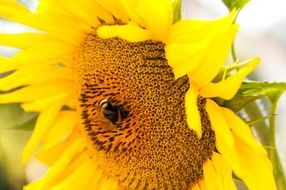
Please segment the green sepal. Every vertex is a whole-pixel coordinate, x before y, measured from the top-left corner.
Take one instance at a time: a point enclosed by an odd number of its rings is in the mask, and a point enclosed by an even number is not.
[[[262,95],[267,96],[271,103],[277,103],[278,99],[277,97],[280,97],[286,90],[286,82],[257,82],[252,81],[248,82],[244,82],[241,86],[240,91],[239,89],[238,94],[245,96],[249,96]]]
[[[245,61],[240,63],[237,62],[239,61],[238,59],[236,63],[226,66],[222,67],[217,75],[213,80],[212,82],[216,83],[221,81],[228,77],[233,71],[236,71],[245,66],[249,63],[249,61]]]
[[[182,6],[182,0],[172,0],[173,10],[173,23],[175,23],[179,21],[179,19],[180,21],[182,17],[181,12],[182,8],[181,10]]]
[[[217,103],[234,111],[234,112],[238,112],[244,108],[249,104],[259,99],[261,99],[267,97],[271,105],[275,105],[278,101],[280,96],[286,91],[286,82],[272,82],[274,83],[267,82],[245,81],[247,82],[243,82],[239,90],[235,96],[230,100],[225,100],[218,98],[216,100]],[[262,122],[271,117],[274,117],[275,113],[276,112],[270,112],[268,116],[266,116],[252,120],[247,122],[249,126],[254,126],[261,122]]]
[[[235,96],[230,100],[225,100],[219,99],[215,100],[221,105],[227,107],[235,112],[237,112],[244,108],[244,107],[250,103],[262,98],[267,97],[269,100],[271,104],[276,104],[279,98],[286,90],[286,82],[271,82],[273,83],[268,82],[246,81],[244,82],[243,82],[239,90]],[[269,113],[272,115],[275,113]]]
[[[244,7],[250,0],[222,0],[226,7],[230,10],[231,10],[235,8],[240,9]]]
[[[238,94],[235,96],[230,100],[223,101],[222,105],[230,109],[235,112],[238,112],[250,103],[255,101],[256,100],[260,99],[264,97],[263,95],[258,95],[250,96],[252,95],[244,96]]]

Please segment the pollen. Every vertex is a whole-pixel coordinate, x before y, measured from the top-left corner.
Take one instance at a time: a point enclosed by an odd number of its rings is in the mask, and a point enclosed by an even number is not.
[[[89,155],[104,171],[107,176],[117,179],[124,189],[176,189],[187,190],[203,177],[203,164],[210,157],[215,150],[215,136],[210,126],[210,121],[205,108],[206,100],[199,97],[197,102],[202,123],[202,137],[199,139],[194,131],[187,127],[185,111],[185,95],[190,86],[187,75],[175,80],[173,71],[165,57],[164,42],[150,40],[139,42],[130,42],[116,37],[105,39],[99,38],[96,32],[87,34],[85,39],[79,47],[77,52],[74,56],[77,73],[78,101],[81,118],[82,134],[87,138]]]

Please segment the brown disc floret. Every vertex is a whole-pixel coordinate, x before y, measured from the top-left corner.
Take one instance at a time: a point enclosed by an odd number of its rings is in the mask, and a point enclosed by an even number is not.
[[[89,144],[88,149],[92,158],[98,161],[100,166],[108,176],[118,179],[120,185],[128,189],[175,189],[186,190],[203,177],[203,163],[212,156],[212,152],[215,151],[215,137],[210,125],[210,121],[205,109],[206,100],[199,97],[197,102],[202,122],[202,136],[200,140],[194,131],[187,127],[185,111],[185,95],[190,86],[187,75],[175,80],[173,72],[165,57],[164,42],[150,40],[139,42],[130,42],[116,37],[105,39],[98,37],[96,31],[87,35],[77,52],[75,59],[78,81],[79,106],[82,128],[87,137]]]

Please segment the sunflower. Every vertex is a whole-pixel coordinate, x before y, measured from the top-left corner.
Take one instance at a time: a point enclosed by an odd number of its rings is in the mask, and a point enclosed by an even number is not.
[[[249,128],[237,115],[227,108],[218,105],[213,98],[231,99],[240,87],[242,80],[258,65],[259,59],[248,60],[246,65],[234,74],[217,80],[217,75],[223,71],[225,62],[238,27],[233,22],[236,12],[231,12],[228,16],[211,21],[191,19],[174,22],[172,3],[168,0],[67,0],[41,0],[36,11],[32,12],[15,0],[1,0],[0,9],[0,17],[37,29],[32,32],[0,35],[0,44],[21,49],[11,58],[1,57],[0,73],[9,73],[0,80],[0,103],[21,103],[22,108],[28,112],[40,112],[34,131],[24,150],[22,161],[25,162],[33,155],[48,166],[48,171],[42,178],[26,186],[25,189],[111,189],[152,189],[229,190],[236,189],[232,176],[235,175],[246,183],[250,190],[264,189],[271,190],[276,189],[272,173],[272,167],[265,150],[253,137]]]

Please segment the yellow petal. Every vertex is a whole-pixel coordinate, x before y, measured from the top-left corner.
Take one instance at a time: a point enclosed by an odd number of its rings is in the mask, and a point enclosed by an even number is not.
[[[76,125],[79,121],[78,115],[76,111],[61,111],[57,117],[54,122],[49,128],[45,135],[44,135],[42,139],[42,143],[43,149],[49,149],[56,145],[57,144],[61,143],[72,131],[72,130]]]
[[[142,41],[149,40],[153,38],[152,34],[149,30],[143,29],[134,23],[131,22],[126,25],[114,25],[110,26],[106,25],[101,27],[97,30],[97,34],[102,38],[120,37],[121,38],[131,42],[137,42]]]
[[[166,44],[166,56],[170,65],[173,69],[176,77],[180,77],[184,75],[189,74],[190,79],[200,87],[206,85],[209,79],[205,78],[211,78],[216,75],[221,66],[223,65],[229,50],[237,27],[232,24],[236,12],[234,11],[227,16],[214,21],[206,21],[194,19],[188,20],[183,20],[176,23],[171,27]]]
[[[216,143],[216,147],[218,151],[218,152],[222,154],[226,161],[231,167],[232,168],[238,172],[243,173],[240,169],[240,164],[238,158],[238,154],[239,154],[236,149],[234,142],[234,139],[227,122],[226,121],[221,112],[219,107],[216,103],[209,99],[208,98],[206,106],[206,110],[209,115],[209,118],[211,122],[211,126],[214,131],[215,131]]]
[[[0,63],[0,72],[5,72],[17,69],[21,67],[22,66],[27,66],[26,64],[32,65],[35,64],[53,64],[62,63],[61,60],[64,56],[69,56],[71,55],[73,51],[73,47],[65,43],[59,42],[47,41],[47,42],[31,46],[31,47],[24,49],[19,52],[5,63],[4,64]],[[45,50],[47,49],[50,51],[42,51]]]
[[[189,72],[189,76],[191,76],[191,80],[193,81],[197,84],[199,88],[203,87],[211,82],[219,72],[222,66],[224,65],[228,55],[231,48],[232,43],[238,28],[236,25],[232,25],[225,29],[223,30],[219,33],[214,35],[209,38],[209,45],[205,51],[205,54],[203,59],[200,63],[200,65],[190,73]]]
[[[105,177],[101,180],[98,190],[118,190],[118,185],[116,181],[114,180],[111,179],[113,178],[108,178],[107,176],[103,176]]]
[[[91,0],[81,1],[74,0],[72,1],[68,1],[70,2],[66,3],[67,7],[68,10],[72,12],[73,15],[75,15],[75,17],[79,17],[80,18],[87,23],[88,26],[93,27],[97,27],[101,25],[101,23],[98,18],[96,12],[97,14],[97,10],[94,9],[93,5],[94,5]]]
[[[228,125],[228,124],[223,116],[219,106],[212,100],[208,99],[207,102],[206,106],[206,110],[209,116],[209,118],[211,122],[211,126],[217,136],[218,133],[219,135],[225,137],[222,139],[226,142],[223,142],[228,145],[230,147],[234,147],[234,142],[232,134]],[[216,139],[218,139],[217,137]]]
[[[18,14],[24,14],[29,12],[29,10],[24,6],[22,4],[15,0],[1,0],[0,9],[0,17],[8,19],[9,18],[14,16]]]
[[[236,135],[243,141],[247,144],[256,152],[259,154],[265,154],[266,156],[267,152],[266,151],[253,136],[251,132],[250,127],[245,123],[232,111],[226,108],[221,108],[221,110],[224,116],[232,131],[232,133]]]
[[[147,29],[150,29],[157,40],[166,41],[167,35],[172,24],[173,20],[173,11],[171,2],[168,0],[140,0],[140,1],[136,8],[136,12],[144,21]]]
[[[95,1],[93,0],[89,0],[89,2],[93,5],[90,5],[90,7],[92,10],[96,10],[96,14],[98,18],[102,19],[104,21],[109,24],[113,24],[114,23],[114,19],[112,14],[106,9],[100,5]]]
[[[56,39],[48,35],[39,33],[35,33],[29,32],[29,33],[11,34],[0,34],[0,44],[6,46],[14,47],[19,48],[26,48],[32,46],[32,45],[41,43],[47,41],[55,40]]]
[[[98,170],[94,175],[94,178],[87,189],[91,189],[98,190],[99,188],[100,183],[102,180],[103,178],[104,180],[104,175],[102,171]],[[117,188],[116,190],[118,190]]]
[[[37,146],[40,140],[48,129],[48,128],[51,124],[53,122],[62,106],[62,103],[60,99],[59,101],[55,102],[54,103],[54,104],[45,110],[42,111],[39,116],[37,120],[37,122],[31,138],[29,140],[27,144],[24,149],[22,157],[22,162],[26,162],[28,159],[30,157]]]
[[[116,0],[107,0],[109,1],[103,0],[97,0],[95,1],[107,10],[114,15],[114,17],[120,20],[125,23],[127,23],[129,20],[128,16],[124,10],[123,6],[121,5],[120,1]]]
[[[241,84],[247,75],[255,69],[259,63],[260,60],[257,58],[248,61],[249,63],[245,67],[241,69],[235,74],[220,82],[216,83],[211,83],[201,89],[200,90],[200,94],[204,97],[210,98],[211,97],[219,97],[228,100],[232,98],[239,89],[241,85]]]
[[[198,138],[201,138],[202,134],[201,118],[199,110],[197,104],[198,93],[196,88],[191,86],[189,90],[187,92],[185,96],[185,100],[186,118],[188,126],[190,129],[195,131],[198,136]]]
[[[172,25],[168,35],[167,44],[176,43],[182,44],[197,43],[209,37],[209,36],[213,36],[220,33],[224,30],[228,28],[232,24],[236,14],[235,10],[234,12],[233,10],[230,14],[224,17],[213,20],[192,19],[184,20],[179,21]]]
[[[128,16],[131,20],[132,21],[145,28],[145,23],[143,19],[137,14],[135,10],[138,5],[138,3],[141,1],[135,0],[120,0],[121,3],[125,11],[128,15]]]
[[[215,129],[216,137],[216,146],[218,150],[222,155],[226,161],[232,168],[236,175],[245,181],[248,186],[251,190],[258,189],[263,189],[263,185],[266,189],[274,189],[275,186],[274,181],[272,174],[272,169],[270,161],[264,153],[260,154],[255,151],[247,144],[238,137],[234,131],[233,135],[234,143],[234,147],[229,144],[225,139],[227,135],[218,133]],[[209,114],[212,124],[214,123],[212,117],[216,116],[220,117],[222,111],[217,108],[216,115],[210,111],[209,107],[207,102],[207,110]],[[262,185],[259,185],[262,183],[258,181],[262,181],[265,183]],[[229,118],[224,120],[229,121]],[[221,123],[220,127],[224,125]],[[233,124],[232,122],[228,124]]]
[[[206,181],[203,179],[199,181],[198,184],[201,190],[207,190],[206,185],[205,186]]]
[[[78,96],[76,91],[75,90],[71,92],[70,93],[66,100],[65,105],[70,108],[70,109],[75,110],[77,109],[78,101]]]
[[[25,186],[24,187],[23,189],[26,190],[40,190],[39,187],[40,185],[41,187],[41,183],[42,184],[44,180],[42,179],[38,180],[32,182]]]
[[[246,184],[249,190],[256,190],[260,189],[271,190],[276,190],[276,187],[274,178],[273,174],[272,165],[267,155],[263,154],[259,154],[255,151],[247,144],[241,139],[237,136],[235,134],[235,141],[236,147],[239,153],[240,169],[242,172],[243,170],[242,174],[234,170],[237,176],[241,178]]]
[[[204,190],[202,189],[201,189],[199,185],[197,183],[195,184],[194,185],[191,189],[192,190]]]
[[[95,2],[97,1],[89,0],[84,1],[70,0],[64,0],[66,1],[62,1],[64,8],[72,15],[77,18],[81,18],[84,21],[91,27],[99,26],[101,24],[97,16],[99,12],[102,12],[103,8],[99,7],[99,5]],[[59,1],[55,1],[55,5],[53,6],[57,7],[59,3]],[[112,21],[113,21],[113,19],[109,19]],[[106,10],[103,11],[107,12]],[[110,18],[110,16],[107,17]]]
[[[238,155],[239,153],[236,149],[236,147],[231,147],[227,144],[224,142],[226,141],[222,139],[225,137],[220,134],[216,134],[216,147],[218,151],[224,158],[227,163],[231,166],[232,170],[236,172],[236,174],[238,174],[242,175],[243,171],[240,166],[241,166]]]
[[[89,183],[91,183],[93,179],[93,175],[96,171],[97,167],[93,163],[90,158],[88,158],[76,167],[74,171],[71,171],[70,175],[66,176],[66,178],[60,183],[51,188],[51,190],[58,190],[77,189],[85,189],[88,187]],[[75,182],[79,179],[81,179],[80,182],[76,183]]]
[[[1,65],[2,64],[8,61],[8,58],[4,57],[5,56],[0,55],[0,67]]]
[[[50,14],[63,14],[70,18],[74,20],[78,20],[84,23],[88,26],[99,26],[100,22],[97,17],[96,13],[97,11],[93,9],[93,11],[90,10],[94,7],[89,3],[92,1],[84,1],[68,0],[70,1],[64,0],[60,1],[48,0],[42,0],[38,7],[37,8],[37,12],[39,13],[52,15]]]
[[[47,166],[51,166],[53,165],[59,160],[63,153],[64,152],[71,146],[77,137],[77,135],[75,135],[75,130],[73,130],[72,134],[69,134],[64,141],[48,149],[45,149],[45,147],[41,146],[36,155],[37,160],[38,160],[47,165]]]
[[[41,1],[36,8],[36,13],[45,14],[52,14],[56,13],[60,14],[64,14],[68,15],[67,10],[65,8],[66,0],[56,1],[58,0],[41,0]]]
[[[217,179],[218,177],[218,175],[215,170],[211,160],[208,159],[204,164],[203,169],[204,180],[205,188],[207,190],[222,190],[222,188],[221,185],[220,187]]]
[[[79,17],[80,18],[91,26],[94,26],[100,24],[98,18],[99,18],[106,22],[110,24],[114,23],[114,20],[111,14],[105,9],[96,2],[97,1],[91,0],[80,1],[74,0],[60,0],[62,1],[54,0],[42,0],[38,7],[37,8],[37,12],[39,13],[46,14],[50,14],[55,12],[55,14],[64,14],[70,17],[74,17],[75,18]]]
[[[18,90],[13,91],[9,93],[0,94],[0,103],[9,103],[30,102],[35,101],[62,94],[72,94],[74,90],[71,85],[69,87],[70,82],[66,81],[60,81],[54,80],[56,81],[52,81],[45,83],[40,83],[35,85],[27,86],[29,87],[24,87]]]
[[[220,189],[227,190],[235,190],[237,189],[234,183],[232,176],[232,171],[230,167],[224,159],[223,156],[215,152],[213,152],[212,159],[213,164],[216,171],[219,176],[218,177],[220,181],[220,185],[223,187]]]
[[[90,30],[90,26],[87,25],[77,19],[66,17],[68,16],[57,14],[59,15],[45,15],[33,14],[28,12],[28,13],[19,14],[13,15],[13,17],[6,18],[9,20],[37,29],[44,31],[49,32],[49,34],[67,42],[72,45],[78,45],[81,40],[82,40],[83,36],[86,31]],[[61,22],[64,20],[66,22]],[[76,25],[78,27],[73,27]]]
[[[40,30],[48,32],[49,34],[58,38],[65,41],[74,46],[78,46],[79,44],[82,40],[84,38],[85,32],[89,32],[92,28],[87,24],[81,21],[80,19],[76,18],[71,18],[64,15],[59,14],[53,15],[46,15],[40,14],[42,15],[36,14],[30,15],[26,14],[28,15],[23,15],[18,19],[20,24],[21,23],[26,25]],[[73,27],[76,25],[78,27]]]
[[[48,65],[35,65],[37,66],[29,67],[24,67],[3,78],[0,79],[0,90],[5,91],[11,90],[21,86],[31,85],[32,84],[45,82],[50,81],[57,80],[61,81],[62,80],[70,79],[71,81],[75,79],[72,78],[73,75],[71,69],[67,67],[60,67]]]
[[[90,158],[86,152],[81,152],[73,156],[72,161],[69,162],[65,167],[61,173],[58,173],[47,180],[45,176],[49,174],[53,167],[58,164],[56,163],[50,166],[46,174],[43,178],[44,179],[42,183],[40,184],[38,188],[41,190],[49,190],[56,186],[60,184],[72,175],[77,169],[80,165],[86,161],[89,161],[90,163]],[[66,149],[61,152],[61,157],[63,153],[64,152],[68,149]],[[93,167],[97,167],[98,166],[97,164],[93,164]],[[62,157],[58,158],[56,162],[62,159],[60,158]]]
[[[78,139],[74,139],[73,143],[62,153],[60,159],[51,167],[49,169],[45,176],[45,180],[43,184],[42,185],[41,189],[47,189],[43,187],[48,187],[52,185],[51,183],[54,183],[54,180],[60,177],[67,169],[69,167],[73,166],[74,171],[76,168],[75,163],[80,163],[80,161],[84,161],[84,159],[88,159],[88,155],[84,154],[83,154],[79,157],[82,158],[78,161],[75,161],[78,155],[78,154],[82,153],[82,152],[85,147],[85,140],[84,140],[81,138],[76,138]]]
[[[222,111],[232,130],[234,135],[235,143],[236,148],[239,155],[237,162],[239,163],[239,168],[235,168],[233,169],[236,175],[242,179],[246,183],[250,190],[259,189],[276,189],[274,179],[272,175],[272,168],[271,163],[267,156],[266,152],[255,140],[252,135],[248,126],[237,116],[231,111],[225,108],[222,108]]]
[[[26,103],[21,104],[21,107],[25,110],[23,111],[30,112],[39,112],[45,109],[51,105],[56,101],[61,100],[63,104],[66,102],[65,100],[67,96],[67,94],[63,93],[59,93],[61,94],[57,94],[57,95],[42,99],[36,100],[32,102]]]
[[[165,52],[168,63],[172,68],[175,76],[175,80],[193,71],[200,64],[202,59],[203,59],[205,49],[206,49],[208,45],[208,42],[209,41],[205,40],[200,43],[187,44],[183,44],[173,43],[165,46]],[[190,78],[193,76],[189,76]]]
[[[38,29],[50,32],[59,37],[74,45],[78,45],[78,43],[82,38],[81,34],[83,29],[84,30],[91,28],[85,24],[74,17],[72,18],[67,17],[66,15],[58,14],[54,17],[56,15],[49,14],[51,15],[35,14],[31,13],[28,9],[16,1],[14,0],[2,0],[0,7],[0,16],[9,20],[19,23]],[[78,27],[73,27],[76,25]]]

